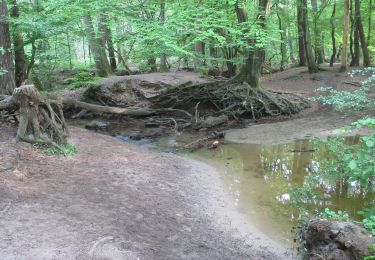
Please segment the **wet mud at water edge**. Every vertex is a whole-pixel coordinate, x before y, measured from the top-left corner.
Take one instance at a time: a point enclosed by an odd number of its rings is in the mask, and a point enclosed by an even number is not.
[[[271,238],[289,247],[293,244],[295,236],[291,230],[298,224],[299,212],[296,208],[291,207],[291,187],[301,187],[308,177],[315,174],[319,169],[321,163],[328,155],[325,147],[319,147],[308,140],[297,140],[287,144],[270,145],[226,143],[213,150],[203,149],[190,153],[185,152],[181,155],[209,164],[218,170],[221,174],[221,178],[231,200],[239,212],[246,216],[249,222],[255,225],[263,232]],[[326,208],[345,211],[354,219],[360,219],[357,211],[374,204],[374,193],[362,189],[358,183],[353,183],[349,186],[345,186],[342,182],[331,183],[322,179],[315,191],[318,196],[311,199],[308,208],[310,214],[322,211]],[[121,129],[113,125],[110,129],[99,131],[105,134],[109,134],[123,141],[135,143],[141,146],[166,152],[174,152],[185,145],[199,138],[196,134],[185,133],[161,137],[147,138],[132,138],[135,134],[149,131],[141,128],[135,131],[131,128],[125,128]],[[348,144],[358,142],[358,137],[345,137]]]

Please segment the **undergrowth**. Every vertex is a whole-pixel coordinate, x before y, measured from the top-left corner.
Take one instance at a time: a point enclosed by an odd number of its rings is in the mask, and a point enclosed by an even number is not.
[[[72,155],[76,154],[78,150],[77,146],[76,146],[72,144],[68,144],[57,147],[46,145],[44,144],[36,143],[32,146],[35,148],[39,150],[40,150],[46,154],[51,155]]]

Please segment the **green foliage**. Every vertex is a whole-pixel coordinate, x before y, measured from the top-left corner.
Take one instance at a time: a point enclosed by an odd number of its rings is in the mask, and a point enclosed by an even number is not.
[[[72,155],[78,152],[78,147],[72,144],[68,144],[58,147],[51,146],[37,143],[33,145],[33,147],[42,151],[47,154],[52,155]]]
[[[344,212],[340,210],[336,212],[331,210],[327,208],[325,208],[324,213],[323,211],[320,215],[320,217],[324,218],[337,220],[341,221],[345,221],[349,220],[349,216],[348,213]]]
[[[46,153],[48,154],[55,155],[72,155],[76,153],[77,153],[78,150],[76,146],[72,144],[68,144],[63,146],[62,145],[62,150],[55,147],[50,147],[46,149]]]
[[[93,76],[93,74],[89,72],[85,71],[82,71],[77,74],[72,78],[68,78],[63,81],[63,85],[67,85],[69,89],[76,89],[84,87],[95,87],[98,85],[97,81],[101,78]]]
[[[340,136],[336,137],[332,137],[325,140],[315,139],[315,144],[325,146],[328,152],[327,159],[322,161],[320,166],[319,175],[310,178],[320,178],[320,176],[324,176],[332,181],[335,181],[341,178],[345,178],[349,182],[359,182],[362,187],[368,189],[375,190],[373,183],[375,180],[375,151],[374,147],[375,141],[375,118],[365,118],[354,123],[349,127],[345,128],[345,131],[355,128],[367,127],[371,129],[371,135],[358,137],[358,142],[354,144],[350,144],[345,141],[345,137]]]
[[[358,212],[358,214],[363,215],[363,224],[365,228],[371,232],[374,237],[375,235],[375,207],[371,207],[373,208],[368,208]],[[375,254],[375,251],[374,252]]]
[[[375,216],[371,216],[368,218],[363,219],[363,223],[366,229],[367,229],[371,232],[374,237],[375,235]]]
[[[322,93],[326,95],[316,97],[311,100],[320,102],[326,105],[334,105],[337,110],[342,111],[350,109],[355,110],[371,109],[375,109],[375,99],[368,93],[375,88],[375,67],[370,67],[363,70],[355,70],[350,73],[351,76],[356,75],[364,75],[368,76],[368,79],[362,82],[360,87],[354,91],[345,91],[337,90],[331,87],[322,87],[317,90]]]

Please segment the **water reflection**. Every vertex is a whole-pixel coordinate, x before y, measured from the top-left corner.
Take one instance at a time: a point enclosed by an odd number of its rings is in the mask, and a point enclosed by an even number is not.
[[[257,223],[266,233],[289,242],[292,238],[290,231],[295,221],[298,217],[298,211],[290,206],[291,195],[288,191],[295,186],[301,186],[306,183],[308,178],[315,175],[324,159],[329,158],[329,154],[324,147],[313,147],[309,140],[298,140],[293,143],[281,145],[269,145],[229,144],[212,151],[203,150],[196,153],[194,157],[207,162],[219,168],[223,173],[223,179],[234,199],[233,202],[241,212],[247,215],[253,223]],[[358,217],[356,212],[369,204],[374,205],[374,193],[362,188],[357,182],[348,183],[344,178],[333,181],[328,178],[319,178],[314,186],[314,190],[319,196],[309,197],[305,201],[312,212],[328,207],[333,210],[345,210],[354,218]],[[348,137],[346,140],[347,144],[354,144],[358,142],[358,137]]]

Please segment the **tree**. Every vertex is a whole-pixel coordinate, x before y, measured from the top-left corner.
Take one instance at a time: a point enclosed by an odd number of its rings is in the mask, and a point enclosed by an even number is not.
[[[166,14],[166,1],[164,0],[160,0],[160,21],[162,26],[164,25],[166,17],[165,18]],[[162,53],[160,57],[160,71],[168,71],[167,58],[165,53]]]
[[[323,11],[325,7],[325,4],[323,0],[320,6],[320,10],[318,12],[318,4],[317,0],[311,0],[312,10],[313,16],[313,20],[314,40],[314,47],[315,57],[317,64],[322,64],[324,61],[324,48],[323,43],[322,34],[318,27],[318,22],[319,18]]]
[[[5,0],[1,0],[0,3],[0,63],[0,94],[11,94],[16,86],[14,72],[13,60],[12,56],[11,47],[11,41],[9,29],[8,16],[7,4]]]
[[[280,50],[281,56],[280,67],[280,71],[283,71],[287,62],[287,48],[286,44],[287,36],[286,32],[283,27],[282,14],[284,14],[284,10],[283,9],[279,7],[277,13],[278,22],[279,26],[280,34]]]
[[[89,41],[89,47],[94,58],[96,68],[99,76],[104,77],[108,76],[110,73],[111,69],[105,52],[105,48],[103,45],[102,39],[101,37],[97,37],[95,31],[93,24],[92,19],[89,15],[84,16],[84,20],[87,32],[87,36]]]
[[[257,39],[252,38],[247,40],[247,42],[250,46],[250,50],[247,51],[247,55],[245,63],[241,66],[239,74],[235,78],[235,80],[247,82],[250,86],[257,87],[259,86],[259,80],[265,58],[265,53],[264,46],[257,46]],[[265,30],[266,24],[266,18],[269,13],[270,9],[270,0],[259,0],[259,12],[256,18],[261,28]],[[237,18],[240,23],[247,23],[248,19],[247,11],[240,4],[238,0],[235,7]]]
[[[333,67],[333,63],[335,62],[337,52],[336,39],[335,35],[336,25],[336,0],[334,0],[334,3],[331,18],[330,23],[331,21],[331,30],[332,48],[332,54],[330,60],[330,67]]]
[[[116,71],[117,67],[114,44],[113,45],[112,33],[111,28],[110,28],[108,23],[109,23],[107,14],[101,14],[99,17],[99,30],[101,34],[101,45],[103,46],[107,46],[109,60],[110,62],[111,71],[114,72]]]
[[[318,66],[316,62],[312,48],[308,21],[308,15],[307,0],[298,0],[301,1],[302,11],[302,19],[301,17],[302,22],[303,40],[305,52],[309,73],[314,73],[318,72]]]
[[[366,41],[366,39],[363,27],[361,16],[361,5],[360,0],[355,0],[355,19],[356,31],[357,29],[359,39],[361,44],[363,56],[363,65],[366,67],[370,66],[370,60],[369,53]]]
[[[346,72],[348,64],[347,63],[347,45],[348,39],[349,23],[350,19],[349,14],[349,0],[344,0],[344,9],[343,28],[343,34],[341,56],[341,70]]]
[[[302,1],[298,0],[297,1],[297,21],[298,33],[298,37],[299,57],[299,64],[300,66],[304,66],[306,65],[306,61],[305,50],[304,40],[303,23],[304,23],[303,18],[303,8]]]

